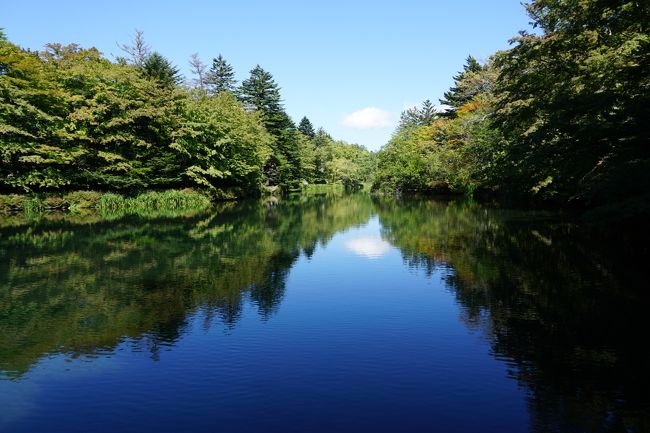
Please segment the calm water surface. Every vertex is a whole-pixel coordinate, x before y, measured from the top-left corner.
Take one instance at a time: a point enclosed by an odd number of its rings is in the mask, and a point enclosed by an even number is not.
[[[491,209],[474,204],[380,200],[362,196],[319,196],[268,203],[227,204],[208,214],[143,216],[55,215],[30,220],[16,216],[0,217],[0,432],[429,432],[552,432],[650,431],[650,360],[646,352],[648,323],[647,250],[620,236],[591,230],[554,214]]]

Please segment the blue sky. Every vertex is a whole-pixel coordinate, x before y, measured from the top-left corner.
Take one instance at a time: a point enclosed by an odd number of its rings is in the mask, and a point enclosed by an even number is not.
[[[452,83],[452,77],[461,67],[468,53],[482,60],[497,50],[507,48],[509,39],[522,29],[529,29],[528,18],[519,0],[482,0],[318,1],[167,1],[123,0],[99,2],[66,0],[48,1],[4,1],[0,22],[10,40],[26,48],[39,49],[47,42],[78,43],[85,47],[95,46],[110,58],[122,54],[115,44],[129,42],[136,28],[142,30],[149,45],[167,57],[189,75],[188,58],[196,51],[206,63],[220,53],[233,65],[241,81],[257,63],[273,74],[280,87],[287,111],[297,122],[306,114],[316,126],[322,126],[335,138],[358,143],[375,151],[389,139],[404,108],[428,98],[435,102]]]

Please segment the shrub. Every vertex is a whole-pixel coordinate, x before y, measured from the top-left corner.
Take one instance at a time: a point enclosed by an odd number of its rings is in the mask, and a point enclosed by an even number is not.
[[[22,210],[24,205],[24,201],[26,200],[26,196],[15,194],[9,195],[0,195],[0,212],[5,213],[15,211]]]
[[[99,204],[103,194],[99,192],[93,191],[75,191],[65,195],[63,198],[66,203],[68,208],[73,211],[81,209],[87,209],[99,207]]]

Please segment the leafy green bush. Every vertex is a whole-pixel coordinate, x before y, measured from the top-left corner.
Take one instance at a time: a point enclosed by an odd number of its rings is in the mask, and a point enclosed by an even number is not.
[[[66,202],[68,209],[75,211],[81,209],[85,209],[94,208],[98,207],[103,194],[99,192],[93,191],[74,191],[63,196],[63,200]]]
[[[0,212],[5,213],[15,211],[22,210],[26,196],[22,195],[14,194],[8,195],[0,195]]]
[[[68,208],[68,204],[61,195],[47,195],[42,200],[42,204],[43,208],[52,210],[59,209],[63,209]]]

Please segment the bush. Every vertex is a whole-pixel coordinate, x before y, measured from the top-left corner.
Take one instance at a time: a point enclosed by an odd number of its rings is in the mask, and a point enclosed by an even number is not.
[[[0,195],[0,212],[5,213],[9,212],[22,210],[24,205],[24,201],[26,200],[26,196],[22,195],[14,194],[9,195]]]
[[[63,197],[56,195],[51,195],[45,197],[42,201],[43,208],[52,210],[57,209],[64,209],[69,207],[67,202],[65,201]]]
[[[103,195],[102,193],[94,191],[75,191],[65,195],[63,198],[67,205],[67,208],[73,211],[81,209],[86,209],[95,208],[99,207],[99,203]]]

